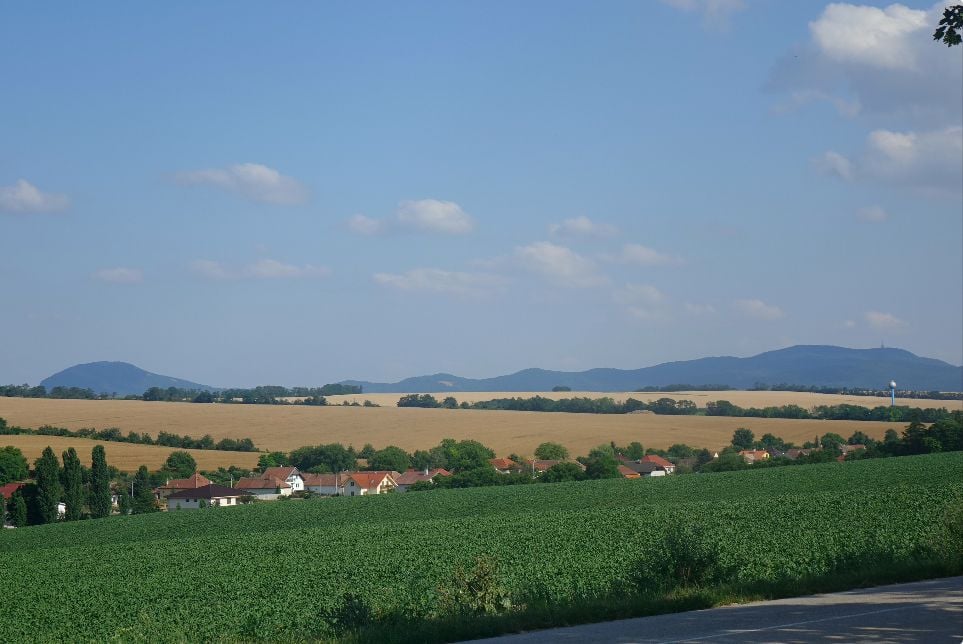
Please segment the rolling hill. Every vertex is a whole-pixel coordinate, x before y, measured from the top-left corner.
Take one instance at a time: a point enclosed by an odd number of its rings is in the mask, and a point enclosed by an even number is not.
[[[895,380],[902,389],[937,391],[963,391],[963,368],[935,359],[920,357],[908,351],[894,348],[854,349],[832,346],[798,345],[745,358],[729,357],[713,357],[666,363],[634,370],[599,368],[578,372],[567,372],[538,369],[527,369],[508,375],[482,379],[469,379],[445,373],[409,378],[395,383],[379,383],[349,380],[341,384],[361,385],[366,393],[388,393],[462,391],[549,391],[555,386],[567,386],[577,391],[629,391],[647,386],[719,384],[741,389],[749,388],[759,383],[886,389],[890,380]]]
[[[166,388],[171,387],[186,389],[213,391],[215,388],[185,380],[148,372],[132,364],[124,362],[95,362],[75,365],[46,378],[40,384],[50,390],[55,386],[89,388],[98,393],[115,393],[119,395],[140,394],[152,387]]]

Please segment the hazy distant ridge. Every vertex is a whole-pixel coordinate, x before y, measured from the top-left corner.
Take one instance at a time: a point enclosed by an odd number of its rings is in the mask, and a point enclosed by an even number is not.
[[[920,357],[908,351],[893,348],[855,349],[832,346],[798,345],[745,358],[713,357],[666,363],[633,370],[599,368],[578,372],[567,372],[538,369],[527,369],[508,375],[482,379],[470,379],[444,373],[408,378],[396,383],[382,383],[348,380],[342,384],[360,385],[366,393],[391,393],[457,391],[548,391],[556,385],[568,386],[577,391],[628,391],[647,386],[720,384],[742,389],[751,387],[757,383],[849,387],[884,388],[894,379],[900,388],[918,390],[963,391],[963,368],[936,359]]]
[[[125,362],[94,362],[75,365],[44,379],[40,384],[46,387],[48,391],[57,386],[88,388],[98,393],[115,393],[119,395],[142,394],[151,387],[176,388],[213,391],[215,388],[181,379],[152,373]]]

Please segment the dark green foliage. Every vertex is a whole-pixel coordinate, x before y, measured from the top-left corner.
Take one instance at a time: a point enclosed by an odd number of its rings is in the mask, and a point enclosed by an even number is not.
[[[456,567],[451,580],[437,588],[439,608],[442,614],[491,615],[510,610],[512,606],[510,594],[500,579],[498,560],[491,556],[482,555],[475,558],[474,564],[470,569],[463,566]]]
[[[43,450],[42,455],[35,463],[35,476],[37,487],[36,503],[38,520],[42,523],[52,523],[58,520],[58,504],[63,498],[63,488],[60,481],[59,463],[52,449],[48,447]]]
[[[75,521],[82,518],[83,512],[84,495],[82,466],[75,448],[71,447],[62,453],[63,465],[63,475],[62,480],[64,491],[65,512],[64,521]]]
[[[458,402],[454,397],[448,396],[443,399],[441,406],[446,409],[454,409],[458,408]]]
[[[534,454],[537,459],[546,460],[566,460],[569,456],[569,451],[562,444],[551,442],[545,442],[536,447]]]
[[[556,483],[570,481],[579,481],[586,478],[586,474],[578,464],[569,462],[564,462],[556,464],[549,468],[538,477],[538,481],[542,483]]]
[[[731,443],[733,447],[739,450],[748,450],[752,449],[755,441],[754,435],[751,430],[744,428],[738,428],[734,433]]]
[[[370,604],[364,596],[353,592],[349,592],[342,596],[341,600],[330,612],[325,615],[325,620],[335,632],[343,634],[356,630],[371,623],[374,617]]]
[[[173,478],[187,478],[194,474],[197,466],[195,460],[189,452],[178,450],[170,453],[162,469],[164,474]]]
[[[751,466],[746,463],[742,456],[735,452],[730,451],[721,453],[718,458],[712,460],[707,462],[701,466],[700,471],[705,472],[715,472],[734,471],[747,469]]]
[[[51,436],[73,437],[104,441],[165,446],[186,449],[197,449],[253,452],[258,450],[250,438],[236,439],[225,438],[215,443],[208,434],[196,440],[189,436],[183,436],[161,431],[156,441],[148,434],[129,432],[125,435],[117,428],[110,428],[99,430],[84,428],[73,430],[45,425],[35,429],[9,426],[4,422],[0,427],[0,434],[46,435]]]
[[[273,467],[286,466],[290,464],[286,453],[278,451],[273,451],[259,456],[257,464],[258,469],[263,470],[269,467]]]
[[[963,5],[950,5],[945,8],[938,27],[933,34],[933,39],[937,41],[941,41],[949,47],[956,45],[960,45],[963,41],[963,37],[960,32],[963,32]]]
[[[110,515],[111,509],[110,475],[107,464],[104,446],[98,445],[92,449],[92,460],[90,490],[88,503],[92,518],[102,518]]]
[[[411,466],[411,458],[405,450],[395,446],[389,446],[376,452],[369,460],[367,469],[371,470],[404,472]]]
[[[7,511],[9,514],[9,520],[11,524],[19,528],[27,525],[28,519],[27,505],[23,494],[19,490],[11,496],[11,498],[7,503]]]
[[[159,510],[155,501],[150,480],[150,475],[146,467],[142,465],[138,469],[133,482],[133,497],[131,500],[131,509],[133,514],[142,514],[155,512]]]
[[[568,392],[572,391],[571,387],[562,385],[557,385],[552,388],[552,392]]]
[[[29,475],[27,462],[21,450],[12,446],[7,446],[0,449],[0,485],[25,479]]]
[[[692,523],[673,523],[662,538],[639,558],[630,574],[630,579],[641,593],[662,592],[679,587],[702,586],[717,584],[728,579],[732,574],[721,562],[720,545],[703,525]]]
[[[288,464],[294,466],[303,471],[322,472],[337,472],[357,469],[357,460],[352,448],[346,448],[339,443],[326,444],[328,445],[307,446],[296,449],[288,455]]]
[[[434,397],[429,394],[409,394],[401,397],[396,405],[399,407],[410,407],[433,408],[441,407],[441,404]]]
[[[132,513],[133,509],[133,502],[126,485],[122,485],[119,489],[118,498],[118,510],[121,515],[128,515]]]
[[[618,470],[618,462],[615,457],[613,448],[608,445],[603,445],[592,450],[586,459],[582,459],[586,469],[584,473],[585,478],[594,479],[621,478],[621,475]]]

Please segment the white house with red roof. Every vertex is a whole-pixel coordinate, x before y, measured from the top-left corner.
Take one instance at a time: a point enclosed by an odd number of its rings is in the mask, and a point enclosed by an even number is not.
[[[376,495],[393,491],[397,486],[394,476],[400,476],[397,472],[385,471],[362,471],[350,473],[343,489],[343,495],[348,496]]]
[[[305,491],[305,483],[303,475],[296,467],[290,466],[283,466],[279,467],[267,467],[262,474],[262,478],[269,479],[279,479],[288,483],[291,487],[292,492]]]

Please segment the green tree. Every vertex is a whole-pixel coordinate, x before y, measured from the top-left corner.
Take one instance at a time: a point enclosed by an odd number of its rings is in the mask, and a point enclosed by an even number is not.
[[[632,460],[638,460],[646,455],[645,449],[641,443],[637,441],[633,441],[627,446],[623,452],[623,455]]]
[[[823,435],[820,439],[820,446],[824,449],[838,452],[840,450],[840,446],[846,444],[845,438],[836,433],[830,432]]]
[[[258,459],[257,466],[261,471],[269,467],[277,467],[289,465],[288,456],[283,452],[276,451],[263,454],[261,454]]]
[[[83,469],[75,448],[70,447],[62,454],[63,464],[63,478],[65,511],[64,520],[69,521],[75,521],[82,518],[84,497],[83,482]]]
[[[20,449],[12,446],[8,446],[0,449],[0,485],[25,479],[29,474],[27,461]]]
[[[544,442],[537,447],[534,453],[536,458],[542,460],[564,460],[569,457],[569,453],[568,449],[559,443],[549,442]]]
[[[545,483],[552,483],[583,480],[587,475],[578,464],[569,462],[562,462],[556,464],[549,468],[539,476],[538,481]]]
[[[444,398],[441,404],[442,407],[448,409],[454,409],[458,408],[458,401],[453,397],[449,396]]]
[[[38,519],[40,523],[52,523],[58,520],[58,504],[61,500],[63,492],[60,480],[59,463],[52,449],[48,446],[43,451],[41,456],[35,463],[37,490],[36,498]]]
[[[494,451],[477,441],[471,440],[463,440],[456,443],[453,441],[447,448],[447,468],[456,471],[463,471],[481,468],[492,468],[489,460],[495,456]]]
[[[751,430],[744,428],[738,428],[734,433],[731,443],[734,447],[740,450],[747,450],[752,449],[755,442],[754,434]]]
[[[586,468],[584,473],[586,478],[593,479],[617,478],[621,476],[618,470],[618,463],[614,455],[614,451],[610,445],[602,445],[592,450],[584,461]]]
[[[944,9],[943,16],[939,23],[939,27],[935,31],[932,38],[937,41],[941,41],[949,47],[956,45],[960,45],[963,40],[963,36],[959,33],[963,31],[963,5],[958,4],[949,6]]]
[[[111,509],[110,475],[103,446],[97,444],[92,451],[92,460],[89,505],[92,518],[101,518],[109,516]]]
[[[139,467],[134,479],[133,486],[134,493],[131,503],[132,514],[138,514],[154,512],[158,510],[154,497],[150,480],[150,475],[146,466],[143,465]]]
[[[27,525],[27,506],[24,498],[21,492],[17,491],[12,495],[7,507],[10,517],[10,523],[19,528]]]
[[[128,515],[132,513],[132,500],[128,491],[128,486],[125,484],[120,486],[118,497],[118,510],[121,515]]]
[[[170,453],[163,466],[162,471],[174,478],[187,478],[194,474],[197,466],[195,460],[191,454],[182,450],[178,450]]]
[[[374,455],[376,450],[374,448],[371,443],[366,443],[363,447],[358,454],[358,457],[364,459],[371,459]]]
[[[406,451],[396,446],[389,446],[376,452],[368,462],[368,468],[372,470],[404,472],[411,466],[411,458]]]

